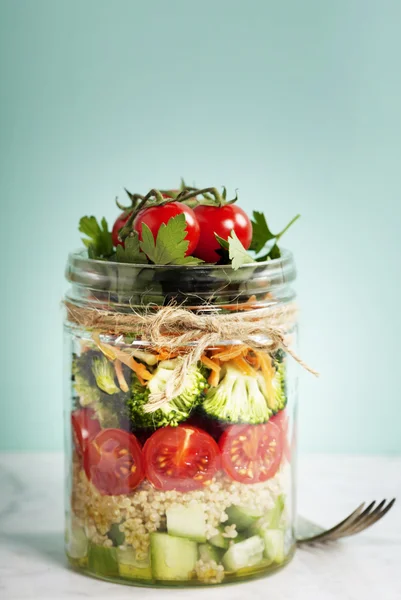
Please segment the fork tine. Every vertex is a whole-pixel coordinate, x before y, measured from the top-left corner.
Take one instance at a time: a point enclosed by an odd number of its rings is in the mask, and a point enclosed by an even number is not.
[[[352,534],[353,530],[357,531],[361,527],[365,527],[366,523],[375,518],[375,516],[379,514],[385,504],[387,500],[383,499],[373,510],[369,511],[365,511],[361,514],[359,519],[354,522],[349,529],[349,534]],[[374,507],[370,504],[371,508]]]
[[[350,531],[370,515],[372,510],[377,502],[373,501],[361,512],[351,521],[347,523],[337,532],[341,534],[339,537],[343,537],[348,535],[348,531]]]
[[[302,539],[298,540],[298,544],[307,543],[318,543],[327,541],[332,539],[336,539],[335,533],[340,530],[348,524],[353,522],[360,515],[364,508],[365,504],[366,503],[362,503],[358,508],[342,521],[331,528],[319,534],[303,540]]]
[[[382,508],[387,500],[382,501],[378,507],[365,519],[358,524],[355,528],[351,528],[349,535],[353,535],[362,531],[366,529],[377,522],[381,519],[387,514],[394,504],[396,499],[394,498],[383,508]]]

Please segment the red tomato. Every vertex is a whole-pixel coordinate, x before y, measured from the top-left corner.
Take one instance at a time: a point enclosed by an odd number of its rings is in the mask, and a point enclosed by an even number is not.
[[[290,463],[291,457],[291,450],[290,443],[288,438],[289,426],[289,419],[285,409],[283,409],[271,418],[270,421],[277,425],[281,432],[282,436],[283,455]]]
[[[227,204],[220,207],[204,205],[200,205],[195,208],[194,212],[200,227],[200,239],[193,255],[209,263],[213,263],[218,262],[221,257],[216,252],[220,247],[215,237],[215,233],[226,240],[233,229],[246,250],[249,248],[252,238],[252,225],[248,216],[239,206]]]
[[[133,434],[117,429],[103,429],[90,443],[84,456],[84,466],[87,476],[102,495],[115,495],[128,494],[140,484],[144,477],[141,448],[139,443]]]
[[[112,241],[115,248],[118,244],[123,245],[125,244],[123,242],[119,240],[118,235],[121,228],[125,225],[128,220],[130,213],[126,211],[123,211],[116,220],[113,226],[112,231]]]
[[[78,409],[72,412],[71,417],[72,431],[75,448],[79,456],[83,456],[86,450],[86,448],[90,440],[97,435],[101,428],[99,421],[97,420],[95,412],[89,408],[81,408],[83,409]]]
[[[220,455],[218,445],[210,435],[198,428],[188,425],[182,425],[175,427],[167,426],[156,431],[147,441],[143,449],[146,476],[156,489],[186,491],[199,489],[210,483],[220,465]]]
[[[187,234],[185,238],[189,243],[188,248],[186,252],[186,256],[193,254],[199,240],[200,230],[198,222],[192,209],[184,204],[177,202],[170,202],[160,206],[153,206],[146,208],[139,212],[134,221],[133,226],[138,233],[141,240],[142,238],[142,224],[145,223],[151,231],[155,240],[162,223],[166,224],[171,218],[181,214],[185,214],[186,224],[186,228]]]
[[[232,425],[224,432],[219,442],[222,455],[222,467],[232,479],[245,483],[252,483],[263,482],[274,476],[278,469],[282,455],[282,436],[278,427],[270,421],[260,425]]]

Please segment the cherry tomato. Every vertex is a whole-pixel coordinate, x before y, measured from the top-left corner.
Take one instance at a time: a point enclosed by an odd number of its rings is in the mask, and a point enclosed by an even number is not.
[[[263,482],[274,476],[278,469],[282,455],[282,438],[280,429],[270,421],[260,425],[232,425],[224,432],[219,442],[222,455],[222,465],[227,474],[234,480],[245,483],[252,483]]]
[[[186,224],[186,228],[187,234],[185,238],[189,243],[188,248],[186,252],[186,256],[193,254],[199,240],[200,230],[198,222],[192,209],[184,204],[177,202],[170,202],[160,206],[153,206],[146,208],[139,212],[134,221],[133,226],[138,233],[141,240],[142,238],[142,224],[145,223],[151,231],[155,240],[162,223],[166,224],[171,218],[181,214],[185,214]]]
[[[220,465],[220,455],[218,445],[210,435],[198,428],[188,425],[182,425],[175,427],[167,426],[156,431],[147,441],[143,449],[146,476],[156,489],[186,491],[199,489],[210,483]]]
[[[227,204],[220,207],[204,205],[200,205],[195,208],[194,212],[200,227],[200,239],[193,255],[207,262],[212,263],[218,262],[221,257],[216,252],[220,247],[215,237],[215,233],[227,241],[229,234],[234,230],[245,249],[249,248],[252,238],[252,225],[248,216],[239,206]]]
[[[86,450],[89,441],[97,435],[101,429],[99,421],[97,420],[95,412],[89,408],[81,408],[72,412],[71,417],[72,431],[75,448],[79,456],[83,456]]]
[[[126,211],[124,211],[119,215],[114,224],[112,230],[112,241],[115,248],[119,244],[124,246],[123,242],[119,240],[118,235],[121,228],[125,225],[128,220],[130,213]]]
[[[288,438],[289,428],[289,419],[285,409],[283,409],[271,418],[270,421],[277,425],[281,432],[282,436],[283,455],[290,463],[291,457],[291,450],[290,443]]]
[[[84,468],[87,476],[102,495],[115,495],[128,494],[140,484],[144,476],[141,448],[139,443],[133,434],[117,429],[103,429],[89,444],[84,455]]]

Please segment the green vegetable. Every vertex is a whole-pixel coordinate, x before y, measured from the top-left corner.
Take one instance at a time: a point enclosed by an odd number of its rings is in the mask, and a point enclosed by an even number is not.
[[[191,256],[185,256],[189,243],[185,238],[187,234],[186,227],[186,222],[184,214],[180,214],[175,217],[170,218],[167,224],[161,224],[155,241],[151,231],[146,224],[142,224],[142,240],[140,243],[140,248],[154,264],[163,265],[175,264],[176,265],[194,265],[202,263],[201,260]]]
[[[90,239],[82,238],[82,241],[88,249],[88,257],[94,259],[106,259],[111,257],[113,253],[113,246],[111,233],[108,229],[108,225],[106,220],[103,216],[100,226],[95,216],[85,216],[80,219],[79,226],[79,231],[84,234]]]
[[[107,534],[107,535],[111,541],[112,540],[114,546],[120,546],[124,544],[125,540],[125,535],[120,529],[120,524],[118,523],[113,523],[110,529]]]
[[[147,256],[141,251],[139,239],[137,232],[133,230],[130,234],[125,240],[124,245],[119,244],[116,249],[116,258],[117,262],[121,262],[139,264],[144,264],[148,263]]]
[[[221,380],[217,387],[210,388],[203,403],[203,409],[207,414],[220,420],[235,423],[243,423],[256,424],[263,423],[269,420],[273,413],[267,403],[266,398],[261,390],[256,377],[245,375],[235,366],[231,364],[227,364]]]
[[[83,528],[76,526],[70,526],[66,531],[66,547],[68,556],[72,558],[77,559],[83,558],[87,556],[88,546],[88,540],[86,536]]]
[[[264,532],[268,529],[276,529],[283,528],[283,516],[285,508],[285,496],[281,493],[277,498],[277,499],[273,508],[265,513],[261,518],[250,524],[247,533],[249,535],[253,535],[257,534],[263,536]]]
[[[266,244],[274,240],[273,244],[265,255],[258,258],[257,260],[261,261],[263,260],[279,258],[281,255],[278,245],[279,240],[294,222],[300,218],[300,215],[296,215],[284,229],[277,234],[273,234],[270,230],[265,217],[263,213],[256,211],[253,212],[252,229],[253,227],[252,240],[250,250],[253,250],[257,254],[265,249]]]
[[[263,539],[265,546],[264,554],[266,558],[275,563],[279,563],[283,562],[285,557],[284,544],[284,534],[282,530],[276,529],[269,529],[264,531],[263,535]]]
[[[235,270],[239,269],[242,265],[247,264],[254,263],[255,261],[247,252],[241,242],[238,238],[234,230],[233,230],[228,238],[229,250],[229,257],[232,262],[232,268]]]
[[[268,392],[265,379],[260,373],[257,378],[259,386],[267,401],[269,408],[275,413],[285,408],[287,402],[286,389],[286,380],[285,363],[275,361],[276,372],[272,382],[272,384],[274,395]]]
[[[223,532],[224,530],[221,526],[219,532],[211,538],[209,540],[210,544],[211,544],[215,547],[221,549],[228,549],[229,547],[229,540],[228,538],[223,536]]]
[[[102,363],[103,359],[107,361],[101,352],[94,350],[87,350],[80,356],[73,355],[72,370],[73,387],[79,397],[81,406],[89,406],[94,410],[99,421],[103,427],[119,427],[125,424],[128,419],[128,413],[127,402],[129,398],[129,393],[124,393],[113,383],[117,392],[110,395],[98,386],[95,374],[100,367],[102,372],[109,368],[113,369],[112,363],[108,363],[109,367],[102,367]],[[123,365],[123,370],[126,381],[130,384],[132,371]],[[110,381],[107,380],[110,386]]]
[[[151,558],[152,572],[154,577],[159,580],[185,580],[190,579],[198,558],[198,551],[196,542],[184,538],[176,537],[163,533],[150,533]]]
[[[208,543],[203,544],[199,544],[198,549],[199,554],[199,558],[205,562],[215,561],[218,565],[220,563],[221,559],[222,550]]]
[[[142,579],[147,580],[152,579],[152,574],[150,562],[150,557],[148,557],[144,560],[138,560],[136,552],[133,548],[122,549],[118,547],[117,552],[117,557],[120,576],[131,579]]]
[[[90,352],[86,352],[81,357],[73,356],[72,367],[72,378],[74,390],[80,399],[80,405],[85,406],[93,405],[99,401],[101,396],[100,391],[97,387],[95,381],[90,381],[93,379],[93,375],[91,371],[91,378],[88,377],[85,371],[86,360],[83,360],[83,357]]]
[[[187,538],[199,542],[206,542],[206,526],[205,513],[201,504],[196,503],[192,503],[188,506],[182,505],[175,505],[171,506],[166,510],[167,530],[170,535]]]
[[[236,571],[239,569],[255,565],[262,561],[265,546],[263,540],[257,535],[240,542],[232,545],[223,556],[222,562],[226,570],[231,571]]]
[[[97,386],[103,391],[109,395],[121,392],[120,388],[116,384],[114,379],[115,377],[115,372],[111,363],[104,356],[100,358],[94,358],[92,365],[92,370],[95,377]]]
[[[227,523],[229,525],[235,524],[237,531],[242,531],[246,529],[256,522],[259,518],[263,516],[263,511],[259,509],[260,510],[251,509],[246,507],[233,505],[227,508],[226,512],[229,517]]]
[[[175,426],[182,421],[188,418],[193,408],[201,402],[207,382],[205,377],[203,368],[199,368],[195,365],[191,366],[187,371],[185,380],[186,386],[185,390],[177,397],[165,404],[156,411],[151,413],[144,412],[144,406],[147,402],[150,393],[157,393],[164,390],[172,374],[178,359],[174,359],[160,362],[154,373],[153,377],[149,382],[147,387],[142,386],[134,375],[131,387],[131,396],[128,402],[131,421],[134,428],[155,428],[167,425]]]
[[[90,543],[88,551],[88,569],[99,575],[113,577],[118,575],[119,571],[117,559],[117,549],[113,547],[111,548],[97,545]]]

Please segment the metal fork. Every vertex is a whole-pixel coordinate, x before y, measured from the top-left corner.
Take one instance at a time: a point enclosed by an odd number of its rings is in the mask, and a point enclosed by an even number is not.
[[[298,517],[296,530],[297,538],[297,546],[319,543],[325,543],[356,534],[366,529],[378,521],[391,509],[394,504],[396,499],[394,498],[386,504],[387,500],[383,500],[376,506],[376,501],[371,502],[365,509],[365,503],[363,503],[345,519],[333,527],[326,530],[318,525],[302,517]]]

